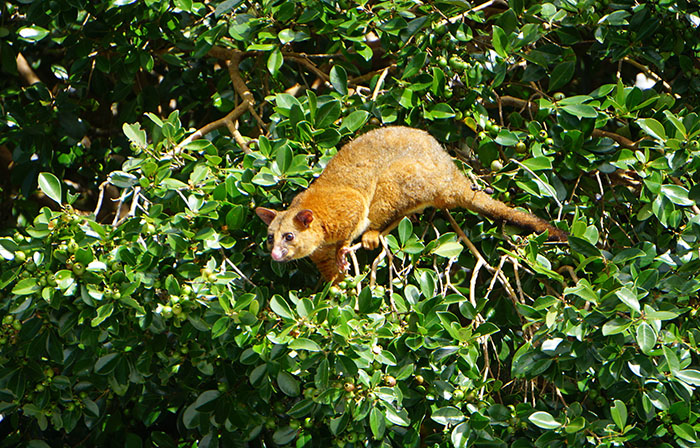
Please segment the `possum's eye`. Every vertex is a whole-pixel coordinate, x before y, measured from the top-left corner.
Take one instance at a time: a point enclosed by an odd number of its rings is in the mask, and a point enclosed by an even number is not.
[[[274,240],[274,235],[270,234],[271,235],[268,235],[266,240],[268,244],[273,244]]]
[[[284,240],[288,242],[290,242],[294,240],[294,234],[292,233],[285,233],[283,236]]]

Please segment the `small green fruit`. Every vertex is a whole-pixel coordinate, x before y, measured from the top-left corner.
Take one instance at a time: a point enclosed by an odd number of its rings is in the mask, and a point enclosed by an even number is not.
[[[66,247],[68,252],[70,253],[74,253],[79,249],[79,245],[78,244],[75,240],[71,239],[70,239],[67,244]]]
[[[19,263],[23,263],[25,262],[27,258],[27,254],[23,251],[18,251],[14,253],[15,259],[15,260],[19,262]]]
[[[84,265],[81,262],[77,262],[72,265],[72,270],[75,275],[80,276],[84,274],[86,269]]]

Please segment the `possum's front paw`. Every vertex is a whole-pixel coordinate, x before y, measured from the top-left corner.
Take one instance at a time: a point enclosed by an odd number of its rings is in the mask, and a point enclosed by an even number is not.
[[[363,248],[367,250],[371,250],[375,249],[379,246],[380,242],[380,232],[376,230],[368,230],[363,233],[361,240]]]
[[[344,273],[348,271],[350,267],[350,265],[345,256],[351,251],[346,245],[337,250],[336,256],[336,260],[337,266],[340,272]]]

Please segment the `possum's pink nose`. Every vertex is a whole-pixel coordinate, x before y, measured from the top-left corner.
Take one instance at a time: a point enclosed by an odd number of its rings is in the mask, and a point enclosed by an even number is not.
[[[274,247],[271,252],[271,255],[274,261],[283,261],[287,255],[287,249],[278,247]]]

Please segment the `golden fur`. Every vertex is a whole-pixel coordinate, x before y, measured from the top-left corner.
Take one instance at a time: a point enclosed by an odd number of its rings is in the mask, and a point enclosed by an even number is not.
[[[537,232],[549,231],[550,238],[563,241],[567,239],[566,234],[547,222],[528,213],[516,210],[480,191],[473,190],[469,179],[461,173],[449,155],[433,137],[421,130],[404,127],[387,127],[371,131],[346,144],[328,164],[321,176],[306,190],[295,197],[287,210],[280,212],[260,207],[255,211],[268,225],[268,246],[275,261],[284,261],[310,256],[326,280],[339,282],[343,277],[346,266],[345,255],[351,242],[361,236],[363,247],[370,249],[378,247],[381,232],[392,229],[402,217],[427,207],[446,208],[462,207],[493,218],[502,219]]]

